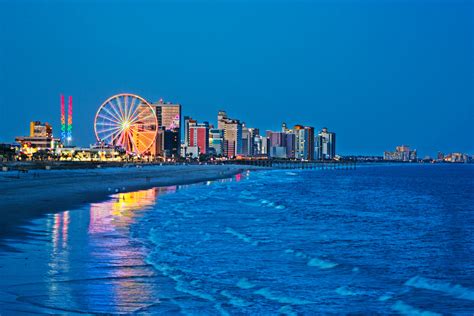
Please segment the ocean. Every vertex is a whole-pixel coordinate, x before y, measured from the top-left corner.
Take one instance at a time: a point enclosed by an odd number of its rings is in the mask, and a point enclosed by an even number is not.
[[[9,244],[18,251],[0,253],[0,315],[37,312],[44,313],[103,313],[240,315],[245,314],[386,314],[427,315],[448,314],[471,315],[474,311],[474,165],[384,165],[359,165],[356,170],[278,170],[245,172],[229,179],[192,185],[158,188],[114,195],[109,200],[58,213],[33,221],[29,227],[34,237],[27,240],[12,239]]]

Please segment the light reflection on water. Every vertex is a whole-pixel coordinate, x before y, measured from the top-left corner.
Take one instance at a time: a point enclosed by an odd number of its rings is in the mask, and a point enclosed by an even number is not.
[[[128,228],[134,221],[135,216],[137,212],[155,204],[159,194],[175,192],[177,188],[176,186],[169,186],[171,187],[155,188],[151,189],[125,193],[119,193],[112,196],[110,200],[97,203],[92,203],[90,206],[90,218],[88,230],[89,234],[95,234],[113,231],[118,228]]]
[[[157,293],[154,270],[144,262],[145,256],[142,243],[130,237],[130,228],[140,216],[151,210],[160,195],[177,191],[177,186],[114,194],[106,201],[91,204],[85,208],[48,215],[45,219],[37,221],[38,228],[46,231],[50,241],[48,244],[23,244],[21,250],[30,255],[28,263],[33,263],[24,268],[24,279],[18,274],[10,277],[16,283],[8,290],[18,298],[0,308],[0,313],[4,309],[54,313],[59,311],[66,312],[112,313],[129,313],[156,302],[155,294]],[[24,257],[15,259],[12,255],[12,267],[7,271],[14,274],[15,261],[24,263]]]

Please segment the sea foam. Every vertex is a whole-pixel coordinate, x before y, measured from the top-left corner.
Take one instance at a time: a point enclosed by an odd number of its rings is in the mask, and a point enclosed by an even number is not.
[[[247,243],[249,243],[253,245],[253,246],[257,246],[258,245],[258,241],[253,241],[251,238],[244,234],[240,233],[236,231],[231,228],[227,227],[225,231],[226,233],[230,234]]]
[[[246,307],[251,305],[251,303],[244,300],[231,294],[231,293],[225,290],[224,290],[220,292],[222,296],[223,296],[229,299],[229,303],[234,306],[239,307]]]
[[[276,301],[283,304],[302,305],[309,304],[313,304],[313,302],[284,296],[281,296],[271,292],[268,288],[263,288],[254,292],[254,294],[263,296],[267,299],[274,301]]]
[[[316,258],[313,258],[309,260],[307,264],[308,266],[312,266],[317,267],[321,269],[329,269],[337,266],[339,264],[331,262]]]
[[[317,258],[312,257],[309,255],[301,251],[296,251],[290,248],[285,250],[284,249],[284,253],[289,254],[293,254],[295,257],[300,258],[307,260],[308,260],[307,265],[313,267],[317,267],[321,269],[329,269],[334,267],[338,265],[338,264],[333,262]]]
[[[341,286],[335,290],[336,293],[343,296],[353,296],[357,294],[351,290],[347,287],[345,286]]]
[[[396,303],[392,305],[392,310],[393,310],[403,315],[416,316],[441,316],[441,314],[436,313],[428,311],[419,310],[412,306],[407,304],[402,301],[397,301]]]
[[[242,289],[250,289],[256,286],[250,282],[249,282],[247,278],[241,278],[243,279],[239,279],[238,283],[237,281],[237,286]]]
[[[425,289],[444,293],[459,299],[474,300],[474,290],[469,289],[462,286],[458,284],[454,285],[450,283],[441,281],[433,280],[418,276],[415,276],[406,282],[405,285],[421,289]]]
[[[294,316],[298,315],[291,307],[290,305],[284,305],[286,306],[282,306],[278,311],[280,314],[285,315]]]

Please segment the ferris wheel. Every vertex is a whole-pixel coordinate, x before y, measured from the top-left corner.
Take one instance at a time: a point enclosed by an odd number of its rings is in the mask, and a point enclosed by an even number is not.
[[[94,128],[96,137],[99,142],[104,142],[107,144],[121,147],[129,153],[134,153],[138,155],[146,153],[150,148],[154,144],[158,130],[158,125],[156,113],[152,106],[144,99],[137,95],[124,93],[115,95],[107,99],[99,108],[95,116],[94,123]]]

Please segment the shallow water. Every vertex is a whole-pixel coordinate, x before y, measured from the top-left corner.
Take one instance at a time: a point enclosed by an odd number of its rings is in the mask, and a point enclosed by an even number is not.
[[[257,314],[338,313],[473,314],[474,308],[474,165],[383,165],[360,167],[356,170],[322,170],[253,172],[239,175],[232,179],[204,184],[148,190],[116,195],[108,201],[52,215],[34,222],[31,227],[40,237],[21,243],[13,239],[10,244],[22,253],[3,253],[0,259],[0,289],[3,293],[0,304],[1,315],[23,311],[53,313],[63,312],[110,313]]]

